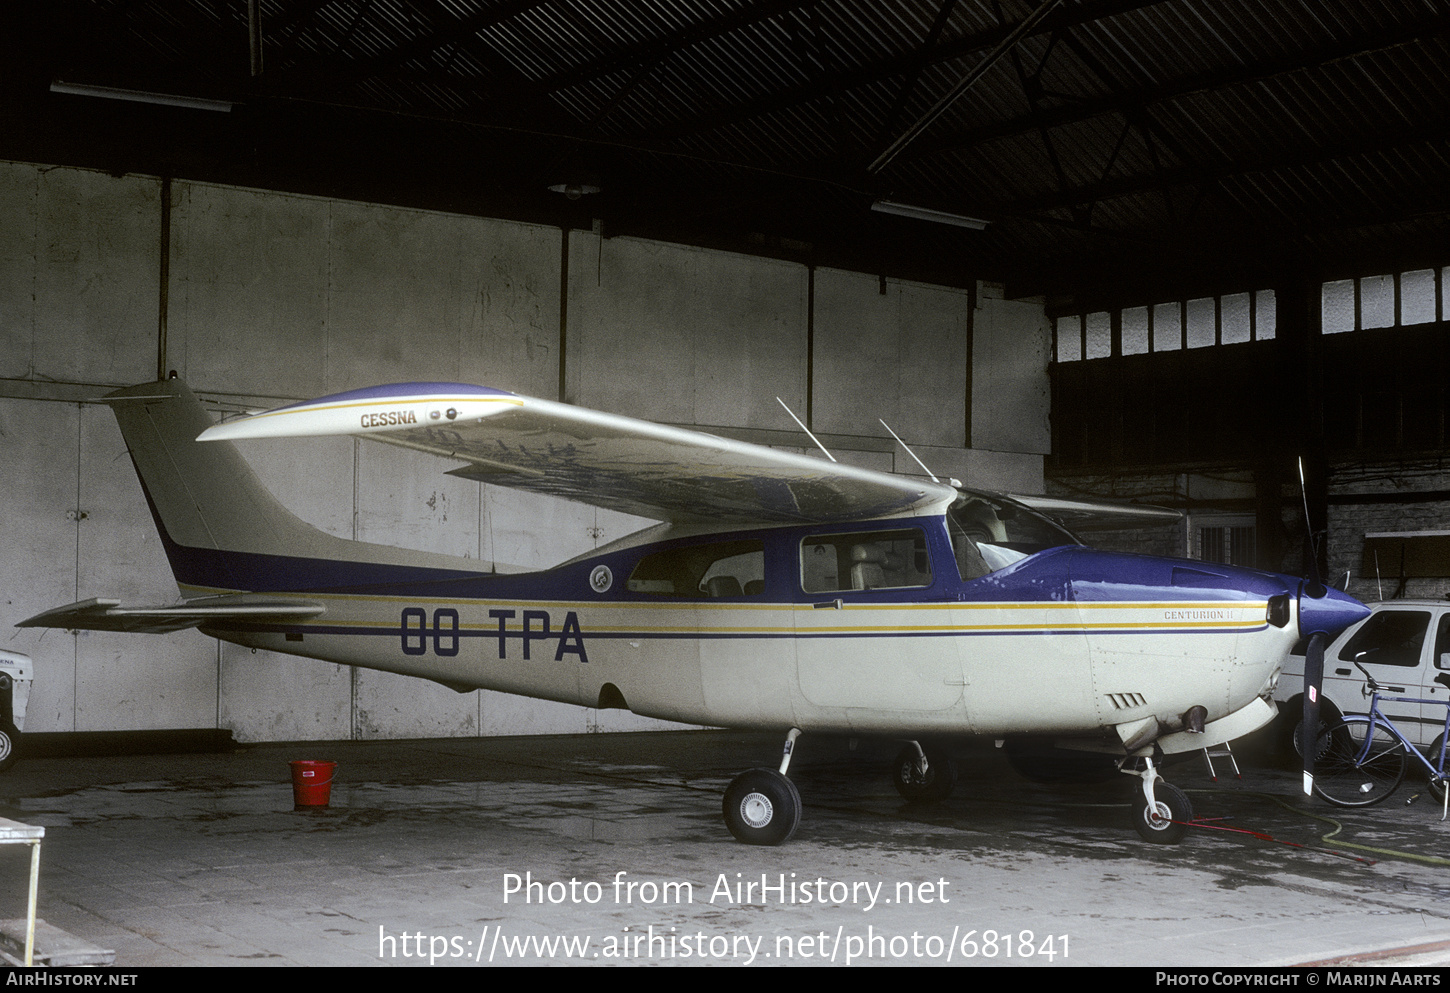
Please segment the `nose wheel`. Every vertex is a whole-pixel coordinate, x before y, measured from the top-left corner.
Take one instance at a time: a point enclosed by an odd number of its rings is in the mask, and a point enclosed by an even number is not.
[[[1145,769],[1140,773],[1142,780],[1141,788],[1135,791],[1132,823],[1139,836],[1149,842],[1161,844],[1176,844],[1182,841],[1193,818],[1192,804],[1181,789],[1166,782],[1158,774],[1151,759],[1145,759]]]

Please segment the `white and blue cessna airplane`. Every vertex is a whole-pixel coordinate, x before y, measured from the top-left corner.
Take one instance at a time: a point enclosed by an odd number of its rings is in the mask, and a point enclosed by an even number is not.
[[[787,737],[780,767],[745,771],[724,792],[724,820],[740,841],[777,845],[792,836],[801,816],[801,796],[786,775],[796,737],[804,731],[883,736],[907,743],[894,765],[896,786],[909,800],[945,797],[956,774],[941,741],[971,735],[1087,750],[1141,779],[1133,823],[1147,840],[1177,842],[1192,816],[1186,795],[1160,778],[1156,760],[1232,740],[1270,721],[1280,663],[1300,636],[1333,635],[1368,612],[1357,600],[1289,577],[1212,564],[1094,552],[1052,519],[1105,508],[1038,497],[1009,498],[938,481],[885,473],[488,388],[447,383],[412,383],[351,391],[216,424],[184,384],[177,379],[118,390],[110,396],[184,600],[172,606],[124,607],[114,600],[90,600],[42,613],[21,625],[163,633],[188,627],[237,644],[428,678],[462,691],[484,688],[702,725],[777,730]],[[353,434],[441,456],[455,475],[647,517],[663,522],[547,570],[502,575],[475,560],[339,539],[300,521],[265,491],[231,440]]]

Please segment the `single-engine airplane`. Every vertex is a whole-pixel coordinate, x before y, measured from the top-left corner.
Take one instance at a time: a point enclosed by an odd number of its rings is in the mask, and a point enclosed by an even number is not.
[[[780,767],[744,771],[724,792],[724,820],[737,840],[776,845],[792,837],[801,817],[801,797],[787,774],[796,738],[804,731],[882,736],[906,742],[893,767],[896,786],[907,799],[941,799],[952,789],[956,770],[941,741],[965,734],[1005,739],[1009,755],[1032,761],[1042,744],[1080,749],[1141,779],[1132,823],[1148,841],[1177,842],[1192,816],[1188,798],[1157,772],[1163,755],[1206,748],[1245,735],[1270,720],[1280,663],[1300,636],[1333,635],[1368,613],[1358,600],[1290,577],[1213,564],[1093,551],[1054,520],[1110,512],[1094,503],[992,494],[941,481],[880,472],[490,388],[447,383],[414,383],[355,390],[218,423],[175,378],[119,390],[106,398],[118,418],[183,598],[177,605],[134,608],[98,598],[47,611],[21,625],[162,633],[189,627],[237,644],[428,678],[462,691],[483,688],[709,726],[776,730],[787,735]],[[450,474],[635,514],[662,522],[547,570],[507,575],[471,559],[338,539],[299,520],[265,490],[232,442],[241,439],[352,434],[440,456],[455,465]],[[1173,512],[1117,507],[1120,524]]]

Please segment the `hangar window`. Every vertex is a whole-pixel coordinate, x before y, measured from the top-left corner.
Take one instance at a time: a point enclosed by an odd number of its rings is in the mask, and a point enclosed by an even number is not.
[[[1059,316],[1053,320],[1055,361],[1062,363],[1109,357],[1191,349],[1274,339],[1275,335],[1275,296],[1272,290],[1254,291],[1133,306],[1114,311],[1100,311]]]
[[[916,527],[878,532],[861,532],[808,536],[801,543],[801,588],[808,593],[821,593],[926,587],[932,583],[932,573],[923,531]]]
[[[627,586],[629,591],[682,598],[711,598],[755,595],[764,592],[764,561],[763,542],[756,539],[703,544],[663,550],[644,557],[631,573]]]
[[[1208,516],[1194,515],[1190,532],[1192,544],[1191,555],[1202,561],[1252,567],[1256,564],[1256,522],[1253,517],[1244,515]]]
[[[1332,334],[1368,329],[1405,326],[1440,321],[1444,311],[1442,284],[1444,269],[1421,269],[1391,274],[1367,276],[1324,282],[1321,288],[1321,333]]]

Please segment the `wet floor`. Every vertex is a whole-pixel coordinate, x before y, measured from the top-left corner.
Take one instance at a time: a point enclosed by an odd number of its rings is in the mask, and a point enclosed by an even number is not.
[[[266,745],[221,754],[29,759],[0,778],[0,816],[45,827],[39,916],[116,954],[117,965],[470,965],[537,963],[921,964],[1215,966],[1318,962],[1398,949],[1401,960],[1450,962],[1450,875],[1450,825],[1410,781],[1383,806],[1348,812],[1296,796],[1298,774],[1259,756],[1240,756],[1245,779],[1212,781],[1197,757],[1169,768],[1167,779],[1188,791],[1202,823],[1178,846],[1146,845],[1128,825],[1132,782],[1049,786],[1026,781],[987,743],[960,749],[961,778],[952,797],[935,805],[904,804],[885,775],[894,746],[803,736],[791,772],[805,803],[797,837],[781,848],[754,848],[733,842],[720,820],[721,793],[739,770],[776,764],[780,742],[773,734],[684,732],[634,735]],[[339,762],[329,808],[295,812],[286,762],[307,757]],[[23,917],[27,860],[19,847],[0,853],[0,917]]]

